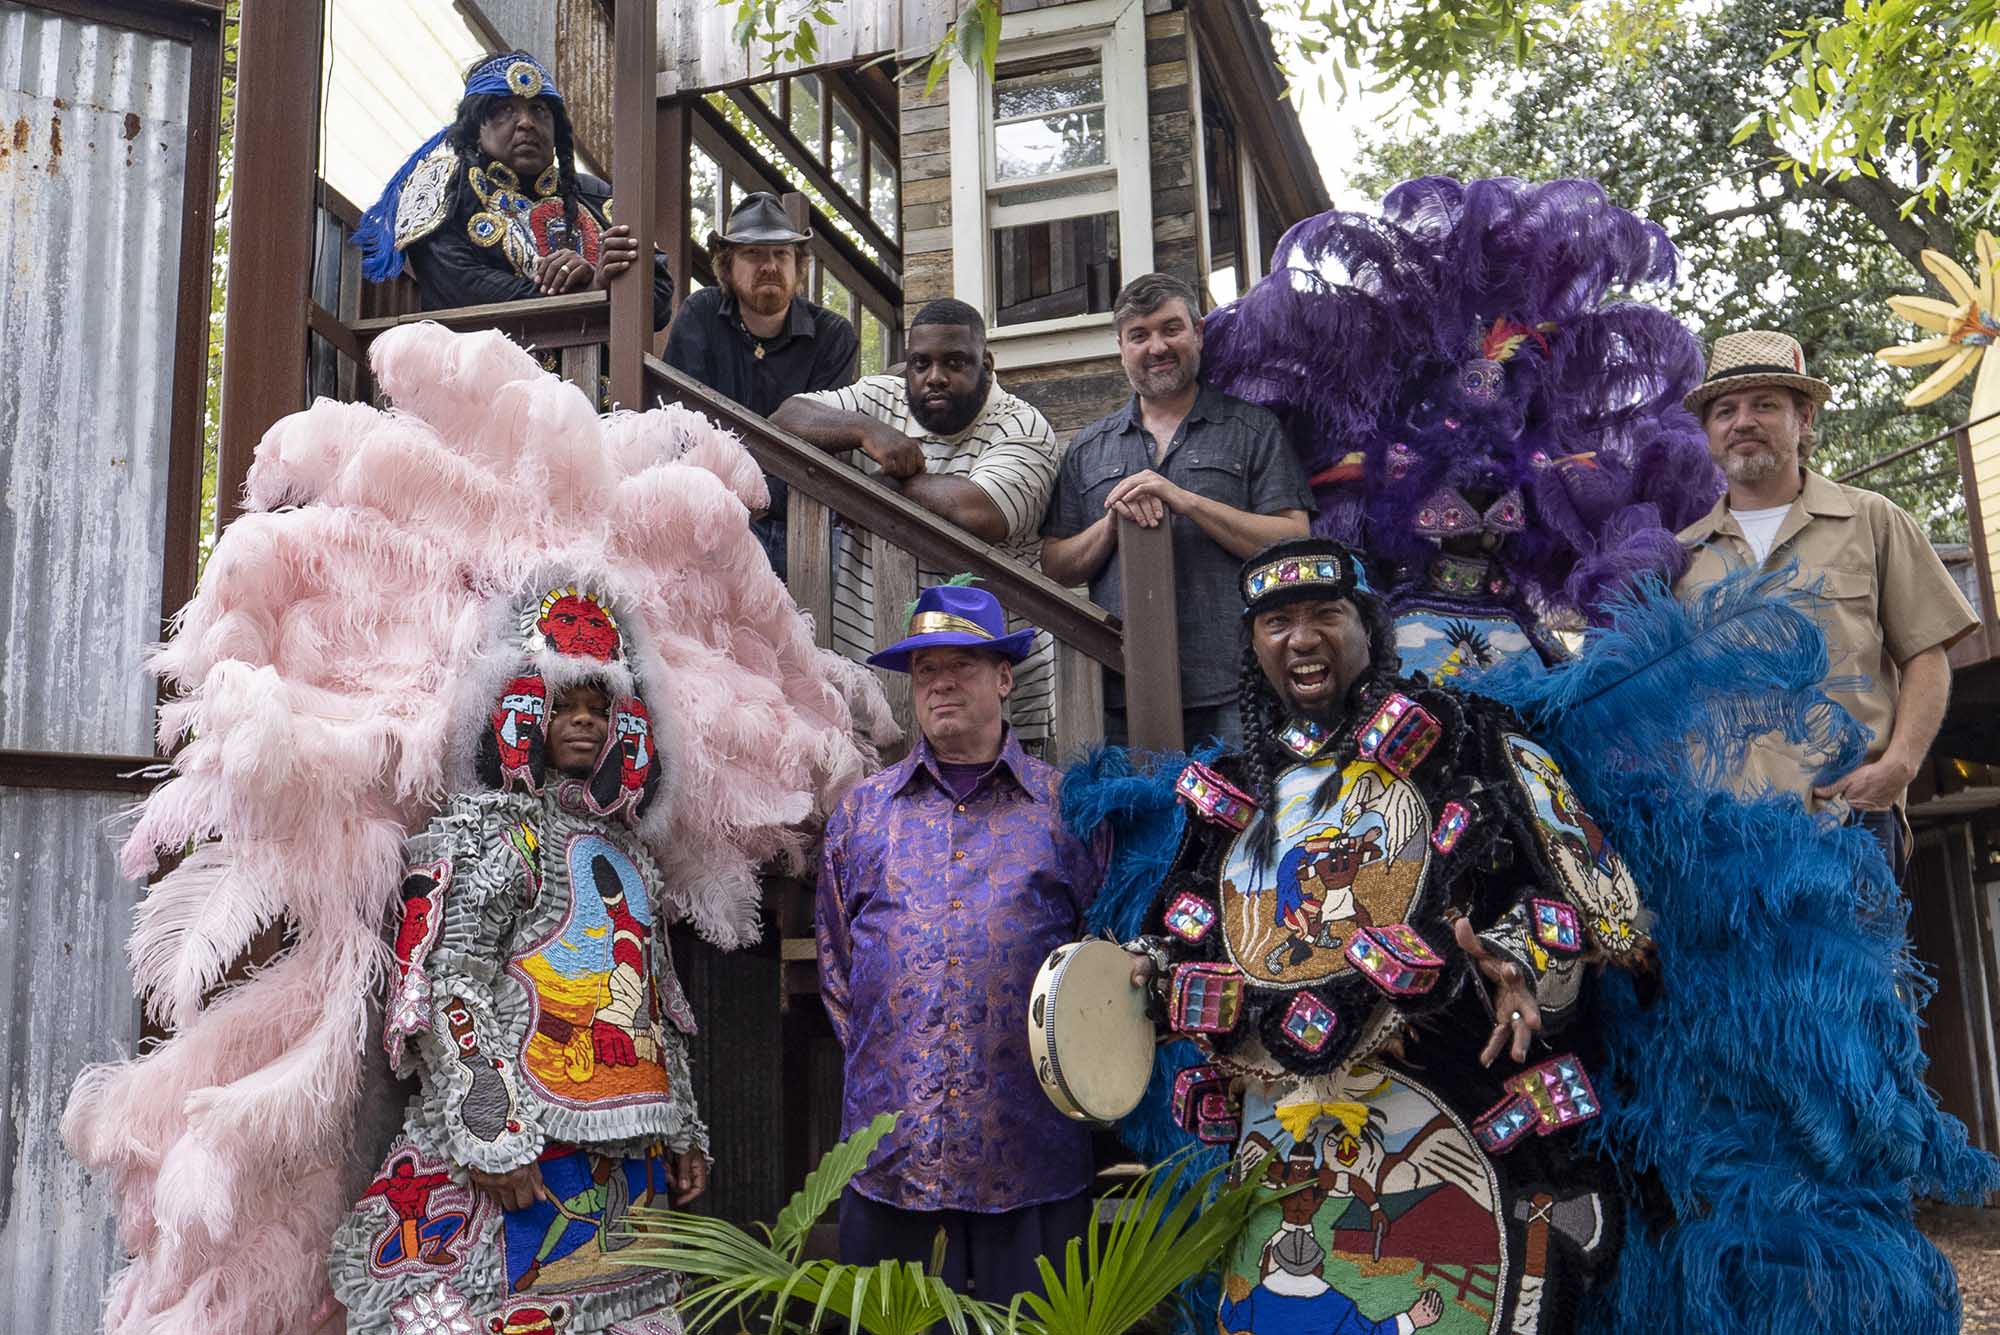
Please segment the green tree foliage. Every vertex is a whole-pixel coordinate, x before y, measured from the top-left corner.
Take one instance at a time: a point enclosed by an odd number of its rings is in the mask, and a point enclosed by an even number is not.
[[[1909,372],[1880,365],[1872,352],[1915,333],[1883,304],[1888,295],[1927,289],[1914,258],[1925,246],[1969,255],[1971,225],[1956,226],[1942,206],[1904,209],[1910,182],[1861,175],[1830,179],[1792,169],[1760,126],[1740,137],[1738,127],[1782,90],[1782,77],[1763,63],[1775,33],[1826,17],[1814,7],[1775,0],[1728,0],[1710,11],[1636,34],[1617,10],[1540,42],[1530,67],[1482,79],[1484,104],[1466,104],[1470,127],[1450,134],[1426,124],[1372,138],[1360,148],[1358,183],[1375,193],[1414,175],[1593,177],[1622,205],[1663,224],[1681,253],[1681,279],[1676,292],[1656,294],[1706,340],[1733,329],[1776,326],[1799,336],[1813,369],[1836,386],[1836,397],[1821,425],[1816,465],[1832,476],[1964,421],[1967,390],[1919,410],[1904,409],[1899,398],[1914,382]],[[1964,540],[1965,518],[1955,454],[1948,441],[1862,478],[1912,510],[1938,540]],[[1612,43],[1626,44],[1627,60],[1605,58]],[[1817,7],[1837,14],[1836,0]]]
[[[1770,70],[1737,128],[1757,131],[1789,165],[1839,178],[1896,176],[1909,196],[1938,209],[1960,199],[1990,210],[2000,199],[2000,24],[2000,0],[1846,0],[1791,15],[1777,27],[1745,34],[1745,54]],[[1265,0],[1265,10],[1287,19],[1289,55],[1310,64],[1327,54],[1344,89],[1348,72],[1375,71],[1379,86],[1402,87],[1420,106],[1433,107],[1471,87],[1474,74],[1504,67],[1526,68],[1540,45],[1586,32],[1597,38],[1607,59],[1646,59],[1651,35],[1716,14],[1709,0],[1585,0]]]
[[[795,67],[809,65],[817,61],[819,29],[832,27],[836,20],[834,12],[841,0],[721,0],[734,13],[733,36],[737,43],[753,50],[761,47],[771,68],[782,62]]]
[[[2000,200],[2000,5],[1996,0],[1851,0],[1837,15],[1821,16],[1787,31],[1772,60],[1792,73],[1789,88],[1760,121],[1766,132],[1799,143],[1798,156],[1812,169],[1873,176],[1893,164],[1911,170],[1917,196],[1932,206],[1957,198],[1990,211]]]
[[[227,282],[236,115],[237,61],[241,0],[229,0],[225,10],[217,165],[217,185],[212,253],[203,436],[203,480],[199,535],[199,557],[203,564],[217,537],[216,525],[221,407],[222,350]]]

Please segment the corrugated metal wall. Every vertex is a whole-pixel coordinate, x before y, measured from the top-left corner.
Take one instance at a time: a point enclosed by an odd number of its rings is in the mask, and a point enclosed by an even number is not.
[[[152,688],[140,669],[141,649],[158,635],[190,47],[181,43],[47,14],[0,1],[0,278],[0,556],[0,746],[39,750],[143,754],[151,751]]]
[[[104,1289],[117,1259],[107,1184],[94,1181],[65,1151],[55,1131],[79,1066],[129,1054],[137,1037],[130,979],[121,950],[137,888],[118,877],[105,827],[131,799],[116,794],[0,789],[0,856],[6,864],[0,902],[0,994],[0,1099],[0,1330],[26,1335],[86,1335],[97,1330]]]
[[[151,752],[152,688],[139,668],[143,645],[158,637],[191,47],[187,44],[0,2],[0,401],[0,747],[131,755]],[[0,1331],[79,1335],[96,1330],[104,1285],[116,1260],[107,1192],[65,1156],[55,1130],[71,1082],[82,1063],[129,1054],[138,1033],[122,946],[137,889],[116,874],[108,826],[129,796],[0,787],[0,1151]]]

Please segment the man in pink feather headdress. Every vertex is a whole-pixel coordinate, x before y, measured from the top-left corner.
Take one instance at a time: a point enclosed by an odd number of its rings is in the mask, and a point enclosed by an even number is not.
[[[748,515],[766,502],[758,469],[736,441],[679,407],[600,418],[586,398],[497,334],[461,335],[419,324],[377,340],[372,369],[397,411],[324,401],[279,423],[260,444],[244,500],[153,667],[171,689],[160,727],[175,770],[142,807],[122,860],[135,878],[181,854],[138,909],[130,946],[136,989],[167,1038],[138,1059],[85,1070],[63,1123],[70,1150],[116,1192],[126,1264],[106,1301],[110,1335],[294,1335],[322,1331],[675,1330],[668,1278],[620,1264],[613,1229],[632,1206],[690,1200],[705,1185],[707,1134],[695,1106],[685,1040],[696,1022],[671,972],[665,929],[679,919],[725,949],[757,940],[758,867],[803,864],[802,834],[874,760],[869,741],[891,731],[886,705],[867,670],[820,649],[751,535]],[[248,974],[229,968],[272,923],[285,926],[283,950]],[[418,1079],[414,1097],[392,1084],[376,1043]]]
[[[658,866],[632,833],[657,795],[666,764],[628,642],[635,628],[621,623],[610,599],[586,586],[567,582],[522,600],[491,661],[508,675],[497,705],[476,725],[478,787],[456,794],[409,845],[397,953],[385,1019],[385,1042],[399,1073],[413,1054],[421,1087],[375,1178],[335,1237],[329,1273],[353,1334],[403,1335],[418,1314],[511,1317],[522,1304],[562,1303],[572,1331],[605,1329],[631,1318],[672,1319],[673,1276],[619,1261],[620,1227],[631,1204],[692,1202],[706,1187],[708,1133],[695,1107],[685,1041],[695,1026],[652,907],[666,889]],[[413,1180],[431,1184],[420,1223],[396,1197]]]

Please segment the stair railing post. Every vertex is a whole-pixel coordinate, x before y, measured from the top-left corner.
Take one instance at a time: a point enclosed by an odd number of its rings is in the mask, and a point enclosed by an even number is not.
[[[1144,528],[1122,517],[1117,520],[1119,573],[1123,595],[1123,641],[1126,713],[1130,745],[1147,750],[1179,750],[1183,747],[1180,668],[1178,661],[1178,615],[1170,524]]]

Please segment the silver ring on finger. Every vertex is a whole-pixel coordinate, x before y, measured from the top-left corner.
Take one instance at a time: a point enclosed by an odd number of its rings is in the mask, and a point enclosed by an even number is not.
[[[1522,1021],[1523,1017],[1521,1011],[1515,1010],[1510,1013],[1510,1023],[1518,1023]]]

